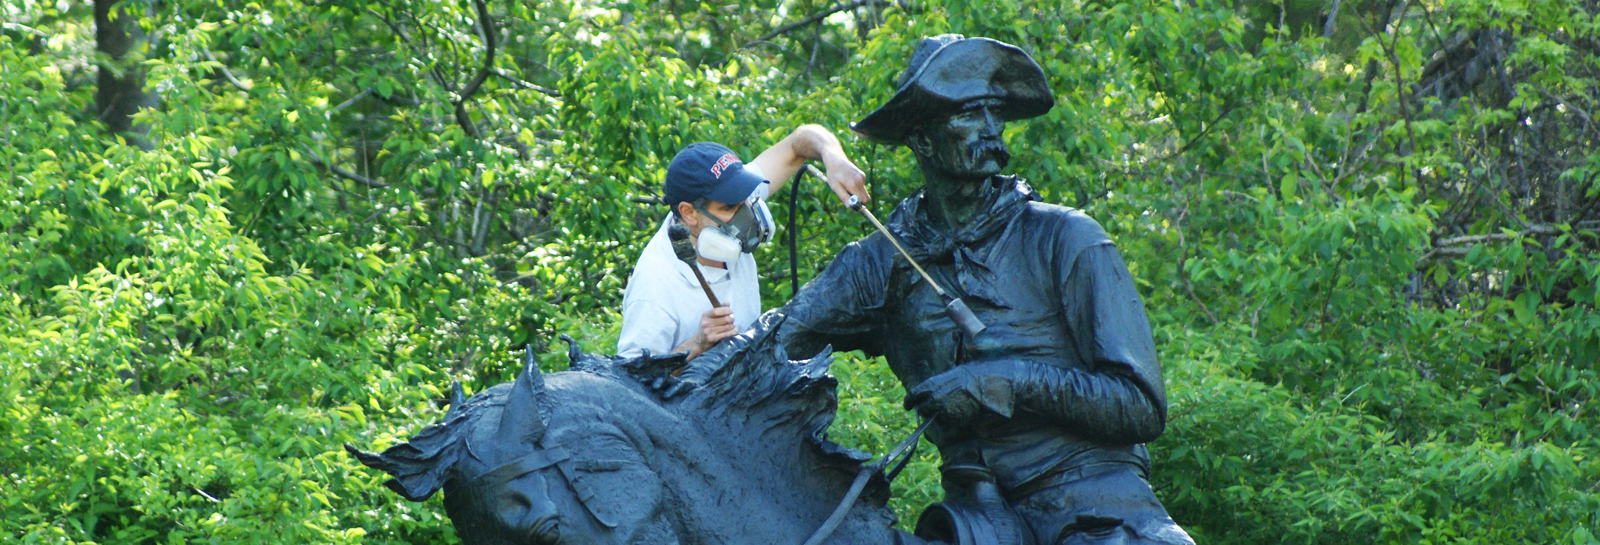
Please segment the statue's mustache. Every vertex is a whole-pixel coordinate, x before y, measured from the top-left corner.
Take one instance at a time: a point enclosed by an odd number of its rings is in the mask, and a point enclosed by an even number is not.
[[[972,147],[970,159],[974,163],[981,162],[986,155],[993,155],[1000,166],[1004,166],[1008,163],[1010,155],[1004,143],[997,139],[991,140],[985,139],[978,142]]]

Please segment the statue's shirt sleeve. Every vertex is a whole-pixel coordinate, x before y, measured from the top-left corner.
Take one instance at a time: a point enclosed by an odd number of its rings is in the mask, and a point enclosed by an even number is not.
[[[1092,373],[1128,377],[1137,385],[1164,421],[1165,394],[1148,319],[1132,278],[1118,250],[1107,238],[1079,249],[1060,282],[1063,312],[1081,360]]]
[[[1117,444],[1147,443],[1162,432],[1165,422],[1165,396],[1148,321],[1129,273],[1115,246],[1107,240],[1079,248],[1059,278],[1062,315],[1081,367],[1067,368],[1023,363],[1009,371],[1016,382],[1017,404],[1026,411],[1042,415],[1091,440]]]
[[[875,334],[884,304],[891,257],[884,250],[889,246],[879,233],[846,246],[820,274],[805,285],[789,303],[777,311],[787,315],[782,331],[782,342],[791,358],[810,357],[829,344],[837,351],[861,350],[869,355],[882,354]]]
[[[1005,308],[974,307],[993,324],[968,353],[970,358],[924,384],[908,385],[908,393],[936,397],[944,391],[960,390],[994,413],[957,426],[988,429],[990,438],[1014,432],[1025,435],[1041,426],[1060,430],[1096,444],[1127,445],[1147,442],[1159,436],[1165,425],[1165,399],[1148,320],[1130,274],[1119,253],[1098,223],[1080,212],[1056,206],[1037,204],[996,242],[993,260],[998,292],[1006,295]],[[1012,443],[1025,443],[1030,440],[1020,436]],[[1021,456],[1027,448],[1006,454]]]

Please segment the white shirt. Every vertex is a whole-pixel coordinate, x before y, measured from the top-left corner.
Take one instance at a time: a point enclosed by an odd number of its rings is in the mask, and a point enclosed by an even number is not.
[[[665,354],[694,335],[699,328],[702,314],[712,307],[691,268],[675,256],[667,231],[674,220],[670,212],[642,252],[629,279],[624,295],[621,333],[618,341],[617,355],[636,358],[646,348],[654,354]],[[700,269],[719,301],[731,307],[737,332],[749,329],[762,310],[755,263],[752,254],[744,253],[725,269],[699,264]]]

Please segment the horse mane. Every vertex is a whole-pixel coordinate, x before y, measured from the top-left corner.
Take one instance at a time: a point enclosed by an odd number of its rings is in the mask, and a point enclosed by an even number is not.
[[[814,450],[820,465],[839,468],[850,475],[872,456],[827,440],[826,432],[833,421],[837,408],[836,379],[827,372],[832,362],[831,347],[825,347],[809,360],[790,361],[777,333],[787,316],[777,312],[769,312],[759,317],[752,329],[723,342],[737,346],[706,382],[680,400],[662,401],[651,393],[646,396],[664,405],[696,406],[699,420],[706,425],[726,424],[730,434],[717,437],[759,437],[777,428],[793,426],[801,431],[805,448]],[[688,362],[684,353],[656,355],[647,350],[638,357],[607,356],[584,353],[571,337],[562,334],[559,338],[568,345],[569,370],[593,373],[631,384],[650,383],[686,366]],[[868,495],[876,495],[881,479],[874,479]]]
[[[724,364],[699,388],[690,393],[684,403],[697,403],[707,424],[724,423],[729,427],[727,437],[741,437],[747,440],[759,440],[769,432],[781,428],[799,429],[803,439],[801,448],[810,449],[818,458],[815,462],[820,466],[838,468],[846,483],[862,463],[872,459],[869,454],[837,444],[827,438],[827,431],[834,419],[838,403],[836,391],[837,381],[828,371],[833,359],[830,345],[807,360],[789,360],[777,333],[786,316],[772,311],[761,317],[750,332],[740,335],[735,339],[747,343],[732,353]],[[875,479],[870,495],[876,495],[879,480]]]
[[[440,422],[427,426],[407,441],[395,445],[378,454],[363,452],[347,444],[344,448],[365,465],[382,470],[393,476],[384,485],[410,501],[423,501],[449,482],[450,472],[467,455],[479,460],[502,458],[518,449],[516,445],[504,444],[507,438],[519,443],[535,443],[543,436],[546,426],[544,415],[549,411],[543,376],[539,371],[530,347],[516,381],[494,385],[466,399],[459,382],[453,382],[450,408]],[[476,425],[491,409],[501,408],[497,424],[493,432]]]
[[[734,339],[745,344],[734,350],[705,383],[680,400],[663,401],[644,385],[686,364],[684,353],[656,356],[648,353],[633,358],[587,354],[568,335],[559,338],[568,344],[569,371],[599,375],[631,386],[644,397],[665,407],[677,404],[680,414],[689,413],[703,425],[726,428],[717,438],[730,441],[753,440],[781,427],[799,430],[802,448],[817,457],[818,466],[842,469],[841,474],[852,474],[870,455],[829,441],[825,435],[837,409],[836,381],[827,371],[832,359],[829,348],[807,360],[790,362],[775,333],[784,316],[772,312],[760,319],[755,329]],[[459,383],[452,384],[452,402],[444,417],[407,440],[375,455],[344,445],[362,464],[387,472],[393,477],[383,484],[409,501],[422,501],[447,484],[452,469],[467,456],[485,459],[473,446],[474,424],[490,410],[502,407],[501,418],[518,418],[523,413],[532,413],[523,424],[543,430],[542,414],[549,410],[541,376],[531,360],[531,354],[516,382],[499,384],[465,399]],[[530,390],[533,407],[506,407],[517,384]],[[887,493],[874,486],[869,497]]]
[[[343,447],[363,464],[393,475],[384,485],[408,500],[416,502],[424,501],[443,486],[448,477],[448,472],[467,452],[467,438],[475,421],[490,407],[503,404],[510,389],[510,383],[495,386],[473,395],[470,399],[465,398],[459,382],[453,382],[452,387],[452,400],[450,408],[440,422],[425,427],[414,436],[377,454],[364,452],[347,444]]]

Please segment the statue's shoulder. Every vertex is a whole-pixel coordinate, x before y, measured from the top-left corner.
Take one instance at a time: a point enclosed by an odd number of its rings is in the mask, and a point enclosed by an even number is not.
[[[1110,242],[1110,238],[1099,222],[1079,209],[1055,204],[1032,201],[1027,204],[1024,220],[1029,231],[1041,234],[1047,233],[1057,240],[1057,246],[1064,246],[1075,250],[1094,245]]]
[[[848,244],[839,252],[838,257],[850,256],[847,259],[856,260],[864,260],[876,263],[885,264],[892,259],[896,251],[892,243],[880,233],[874,232]]]

